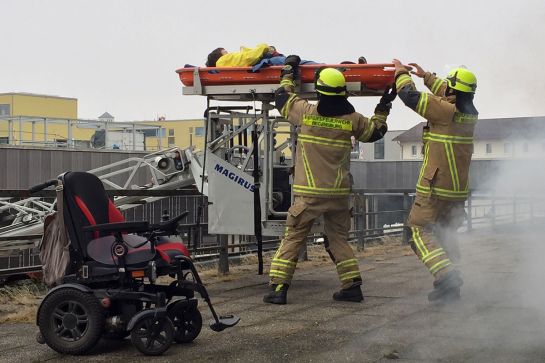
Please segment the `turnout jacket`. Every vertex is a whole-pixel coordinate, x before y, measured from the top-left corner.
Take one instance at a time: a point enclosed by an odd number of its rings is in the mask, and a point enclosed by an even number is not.
[[[294,93],[295,85],[291,76],[282,80],[280,89],[276,91],[275,101],[276,107],[284,117],[292,124],[298,127],[295,174],[293,188],[294,195],[328,198],[346,196],[350,194],[352,181],[349,168],[350,158],[352,147],[352,135],[357,141],[371,142],[381,139],[387,130],[386,121],[389,111],[377,112],[369,119],[356,112],[339,116],[327,117],[320,115],[317,110],[317,105],[311,104]]]
[[[399,96],[405,104],[427,120],[427,124],[423,130],[423,161],[416,187],[417,194],[428,197],[433,196],[443,200],[462,201],[466,200],[469,192],[469,168],[473,151],[473,140],[474,130],[478,117],[477,111],[472,106],[469,113],[463,113],[456,106],[456,96],[446,96],[447,82],[426,71],[424,82],[432,93],[418,92],[411,77],[406,70],[397,70],[396,75],[396,86]]]

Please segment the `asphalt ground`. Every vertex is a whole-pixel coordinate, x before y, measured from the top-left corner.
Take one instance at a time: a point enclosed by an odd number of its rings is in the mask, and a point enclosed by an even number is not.
[[[363,272],[365,301],[361,303],[334,302],[331,297],[339,284],[331,261],[315,261],[313,265],[298,269],[285,306],[263,304],[262,297],[267,289],[267,277],[248,272],[231,280],[213,284],[208,288],[219,313],[236,313],[242,320],[236,327],[217,334],[206,327],[192,344],[172,346],[163,356],[150,358],[141,355],[131,344],[129,339],[120,342],[102,341],[91,353],[82,357],[62,356],[35,341],[36,326],[29,324],[0,324],[0,362],[130,362],[280,362],[378,362],[396,360],[400,362],[545,362],[545,288],[543,283],[545,242],[540,240],[541,233],[520,227],[515,229],[487,230],[461,234],[462,261],[459,266],[465,281],[460,301],[446,305],[430,304],[426,299],[432,285],[432,278],[424,267],[407,248],[394,248],[389,252],[360,259],[360,266]],[[206,322],[211,315],[200,305]]]

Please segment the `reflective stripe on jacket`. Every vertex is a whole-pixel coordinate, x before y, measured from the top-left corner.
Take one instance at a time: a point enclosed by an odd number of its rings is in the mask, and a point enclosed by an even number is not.
[[[356,112],[342,116],[328,117],[319,115],[316,106],[299,97],[294,93],[290,93],[289,97],[279,110],[282,115],[292,124],[299,127],[299,132],[297,140],[296,163],[293,191],[295,195],[319,197],[339,197],[348,195],[351,190],[352,179],[350,173],[349,167],[352,144],[351,136],[354,136],[356,140],[364,142],[369,141],[375,130],[386,124],[387,113],[376,112],[374,116],[369,119]],[[294,82],[290,79],[283,79],[280,85],[290,92],[294,92]]]
[[[396,85],[399,95],[403,102],[427,120],[428,124],[423,131],[423,151],[424,157],[416,187],[417,193],[424,196],[435,196],[440,199],[461,201],[467,198],[469,190],[469,168],[473,151],[473,137],[475,125],[477,121],[477,115],[461,113],[456,109],[454,97],[446,97],[445,92],[447,88],[446,82],[430,73],[426,73],[424,80],[425,85],[431,90],[432,94],[417,91],[410,75],[405,71],[396,72]]]

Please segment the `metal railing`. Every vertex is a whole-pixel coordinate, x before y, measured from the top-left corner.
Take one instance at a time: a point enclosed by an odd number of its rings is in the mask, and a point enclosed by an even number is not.
[[[228,272],[230,258],[242,255],[256,253],[257,245],[253,236],[219,236],[207,234],[207,201],[199,195],[185,195],[173,196],[140,206],[123,212],[126,220],[147,220],[154,223],[159,221],[166,210],[172,217],[188,209],[190,213],[181,230],[181,237],[191,250],[194,259],[198,261],[217,261],[220,272]],[[373,190],[355,190],[352,196],[353,215],[349,235],[350,242],[357,244],[358,248],[363,248],[366,242],[387,235],[401,235],[404,242],[409,241],[404,224],[413,202],[415,191],[410,189],[375,189]],[[508,224],[531,223],[545,216],[545,196],[501,195],[483,192],[472,192],[466,202],[467,219],[460,230],[469,231],[474,229],[495,227]],[[40,270],[38,251],[34,246],[40,235],[26,236],[30,244],[24,248],[9,250],[13,241],[8,239],[0,240],[0,276]],[[271,251],[276,249],[281,241],[278,237],[264,237],[263,251]],[[319,234],[308,235],[307,245],[322,243],[324,235]],[[200,215],[199,224],[196,218]]]

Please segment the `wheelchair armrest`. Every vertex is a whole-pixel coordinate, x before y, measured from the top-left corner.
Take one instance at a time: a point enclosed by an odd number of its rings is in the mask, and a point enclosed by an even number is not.
[[[178,222],[186,217],[189,213],[188,211],[184,211],[179,215],[167,221],[161,222],[157,224],[154,224],[150,225],[150,229],[156,230],[167,231],[167,232],[171,231],[175,231],[178,225]]]
[[[123,222],[100,224],[82,227],[83,231],[91,231],[114,232],[124,232],[131,233],[146,232],[150,230],[149,222],[145,221],[135,221],[133,222]]]

